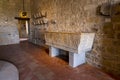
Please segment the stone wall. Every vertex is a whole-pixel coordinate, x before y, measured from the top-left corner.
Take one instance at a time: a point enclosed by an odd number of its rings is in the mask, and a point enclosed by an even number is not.
[[[18,17],[20,12],[23,10],[22,7],[23,3],[22,5],[22,0],[0,0],[0,30],[1,28],[0,32],[2,31],[1,35],[0,36],[0,44],[6,44],[6,46],[9,42],[9,44],[13,44],[15,40],[15,42],[15,44],[17,39],[18,41],[18,38],[14,36],[13,35],[15,35],[19,37],[17,26],[18,26],[18,20],[15,20],[14,17]],[[25,3],[28,3],[26,4],[25,5],[25,9],[29,14],[28,15],[30,16],[30,0],[25,0]],[[4,26],[6,28],[4,29],[8,29],[7,30],[3,30]],[[9,34],[12,33],[12,34],[12,38],[11,35],[6,35]],[[14,31],[15,29],[17,31]],[[4,39],[3,37],[4,34]],[[10,39],[13,38],[15,39]],[[13,28],[14,30],[12,30]],[[5,40],[6,39],[8,40]],[[11,41],[12,40],[14,41]]]
[[[8,25],[3,25],[1,26],[0,27],[0,45],[4,45],[13,44],[19,43],[19,35],[17,27]]]
[[[22,0],[0,0],[0,18],[1,16],[0,21],[0,25],[1,25],[8,22],[9,23],[11,24],[9,25],[15,25],[16,27],[17,23],[17,20],[16,20],[13,18],[19,16],[19,14],[23,9],[22,4],[23,6]],[[29,17],[30,15],[30,0],[25,0],[25,9],[28,13]]]
[[[120,35],[120,17],[119,19],[120,14],[119,13],[120,9],[119,0],[111,0],[112,7],[111,7],[110,11],[111,16],[107,15],[104,15],[100,13],[100,7],[101,5],[109,3],[110,0],[63,0],[65,1],[61,0],[31,0],[31,15],[32,13],[31,34],[30,39],[33,43],[37,39],[33,38],[33,34],[38,27],[39,26],[39,30],[40,29],[44,31],[55,32],[74,32],[72,33],[81,32],[92,32],[96,33],[93,49],[92,51],[87,53],[86,55],[87,59],[87,63],[104,70],[107,72],[112,74],[118,76],[120,75]],[[34,18],[34,14],[35,16],[40,13],[44,14],[47,13],[47,17],[48,21],[47,28],[45,25],[36,25],[33,23],[37,20]],[[116,11],[118,13],[111,13]],[[36,44],[39,44],[39,42],[37,43],[36,41]]]

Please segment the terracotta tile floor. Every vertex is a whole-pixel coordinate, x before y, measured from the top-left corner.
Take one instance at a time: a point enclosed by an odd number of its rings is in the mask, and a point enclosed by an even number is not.
[[[102,72],[101,71],[86,64],[80,66],[76,68],[73,68],[68,65],[68,62],[56,57],[53,58],[49,57],[48,52],[48,50],[42,47],[37,46],[27,42],[22,42],[22,43],[14,45],[4,46],[0,46],[0,59],[8,60],[9,61],[15,64],[18,68],[20,76],[20,80],[116,80],[111,78],[107,75]]]

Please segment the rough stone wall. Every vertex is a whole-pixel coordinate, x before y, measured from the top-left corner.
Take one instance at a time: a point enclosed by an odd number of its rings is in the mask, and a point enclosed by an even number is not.
[[[32,16],[33,16],[40,12],[44,13],[47,12],[48,24],[47,28],[43,26],[39,25],[34,25],[32,24],[31,30],[31,34],[30,39],[33,40],[32,33],[35,32],[34,28],[38,28],[37,26],[41,27],[39,28],[41,29],[45,29],[44,28],[48,31],[55,32],[74,32],[72,33],[79,32],[92,32],[96,33],[93,49],[92,51],[87,53],[86,55],[87,59],[87,63],[88,63],[94,66],[102,69],[109,73],[114,74],[112,75],[120,76],[120,20],[119,16],[120,16],[119,12],[115,15],[113,15],[110,17],[109,18],[100,14],[99,13],[99,6],[105,3],[108,3],[109,0],[39,0],[31,0],[31,12]],[[116,10],[120,10],[119,5],[116,3],[119,3],[119,0],[111,0],[112,1],[112,4],[116,4],[114,6],[114,10],[110,12],[114,12]],[[33,17],[32,22],[34,22],[35,21]],[[115,7],[116,5],[119,7]],[[36,44],[38,44],[37,42]]]
[[[103,22],[101,27],[96,27],[100,30],[96,32],[96,37],[94,43],[93,49],[92,51],[87,53],[86,58],[87,56],[87,62],[92,65],[97,66],[95,67],[101,68],[107,72],[111,74],[116,76],[116,77],[120,79],[119,75],[120,77],[120,37],[119,39],[120,35],[119,36],[120,32],[120,18],[119,20],[120,16],[120,4],[119,2],[114,4],[113,3],[111,17],[107,18],[109,17],[102,17],[104,18],[104,22]],[[110,22],[109,20],[110,18]]]
[[[23,11],[22,10],[22,4],[23,6],[22,1],[23,0],[0,0],[0,29],[3,30],[0,36],[0,40],[3,40],[4,42],[4,43],[0,41],[0,44],[5,44],[9,43],[10,44],[11,43],[12,45],[15,40],[12,42],[11,41],[11,35],[7,35],[7,34],[12,33],[12,35],[15,35],[19,36],[18,31],[17,29],[16,29],[18,25],[18,20],[15,20],[14,17],[18,17],[19,16],[19,12]],[[25,5],[25,9],[29,14],[28,15],[30,16],[30,0],[25,0],[25,3],[28,3],[26,4]],[[5,29],[9,30],[4,32],[3,27],[4,25]],[[4,34],[4,38],[7,38],[8,40],[3,39],[2,35],[3,36]],[[13,26],[13,30],[14,29],[17,31],[11,30]],[[18,39],[14,36],[14,40],[15,38],[16,40]],[[12,31],[14,32],[9,32]],[[16,28],[14,28],[15,26]]]
[[[55,7],[56,3],[55,5],[54,0],[49,1],[47,0],[40,0],[42,1],[37,0],[33,1],[35,0],[31,0],[31,18],[32,16],[31,25],[30,38],[30,42],[32,42],[39,45],[44,45],[45,43],[45,39],[44,34],[46,30],[46,29],[48,26],[48,24],[38,24],[37,25],[36,20],[37,22],[41,20],[42,19],[44,18],[39,17],[35,18],[35,16],[36,16],[41,12],[44,16],[47,11],[47,16],[46,15],[47,19],[49,17],[50,19],[55,18],[52,16],[56,13],[53,11],[57,11],[53,9],[57,9],[55,8],[56,6]],[[51,15],[48,16],[49,13]],[[50,6],[52,7],[47,7]],[[35,22],[36,24],[34,24]]]
[[[0,18],[1,16],[0,21],[0,25],[1,25],[8,22],[9,23],[11,24],[9,25],[15,25],[16,27],[17,23],[17,20],[16,20],[13,18],[19,16],[19,11],[20,13],[23,9],[22,4],[23,6],[22,0],[0,0]],[[30,4],[30,0],[25,0],[25,9],[28,13],[29,17],[30,15],[30,6],[29,8]]]
[[[19,43],[19,36],[17,27],[8,25],[3,25],[1,26],[0,27],[0,45],[4,45],[13,44]]]

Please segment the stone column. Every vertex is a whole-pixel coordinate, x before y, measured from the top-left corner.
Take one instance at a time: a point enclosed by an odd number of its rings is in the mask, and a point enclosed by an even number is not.
[[[60,53],[59,54],[59,49],[51,46],[49,48],[49,55],[52,57],[58,56]]]
[[[86,62],[85,57],[85,52],[81,53],[81,54],[69,52],[69,65],[73,67],[76,67]]]

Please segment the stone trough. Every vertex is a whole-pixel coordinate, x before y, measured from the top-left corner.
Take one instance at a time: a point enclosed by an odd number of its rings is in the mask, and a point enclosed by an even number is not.
[[[95,33],[73,33],[57,32],[46,32],[45,35],[46,45],[49,45],[49,55],[52,57],[58,56],[60,54],[59,51],[61,49],[67,51],[69,51],[69,65],[73,67],[76,67],[86,62],[85,55],[86,52],[91,50],[92,48],[93,43],[95,35]]]

